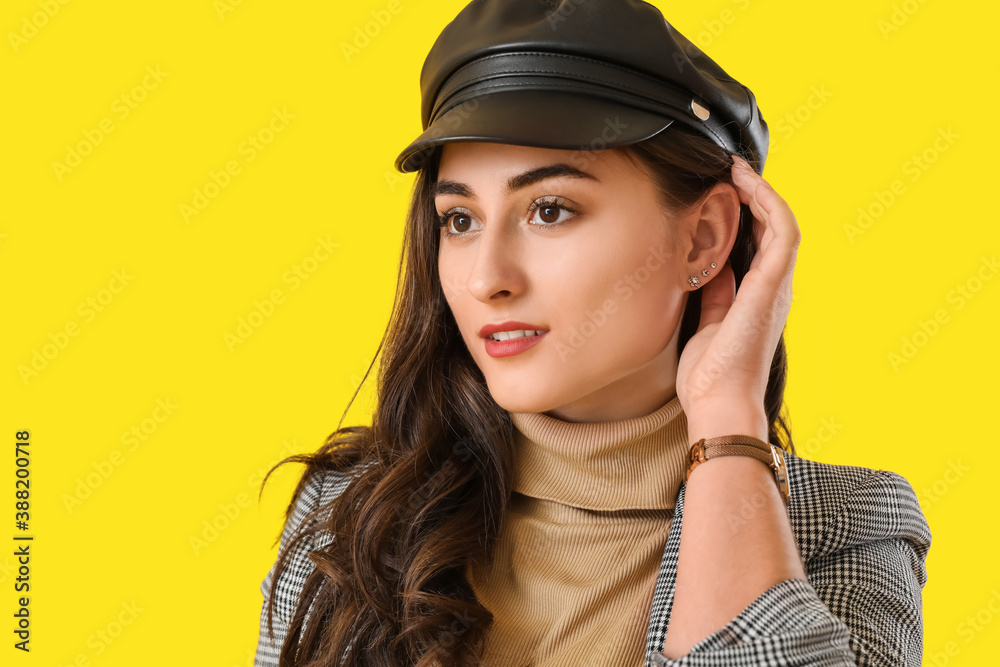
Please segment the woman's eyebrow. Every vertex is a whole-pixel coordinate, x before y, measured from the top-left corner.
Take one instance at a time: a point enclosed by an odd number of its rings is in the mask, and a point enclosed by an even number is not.
[[[507,181],[505,193],[507,195],[541,181],[551,178],[562,176],[567,176],[575,178],[584,178],[599,182],[601,181],[596,176],[564,163],[558,163],[537,168],[514,176]],[[436,182],[432,187],[431,194],[432,198],[442,195],[454,195],[473,199],[477,198],[469,185],[445,179]]]

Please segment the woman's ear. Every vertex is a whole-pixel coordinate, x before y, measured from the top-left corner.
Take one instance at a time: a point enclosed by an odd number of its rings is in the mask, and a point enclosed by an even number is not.
[[[701,203],[693,208],[688,217],[691,248],[687,255],[688,267],[688,274],[695,276],[700,283],[708,282],[718,271],[711,272],[712,263],[722,266],[728,258],[736,239],[739,225],[740,201],[735,187],[730,182],[720,182],[711,188]],[[710,270],[709,276],[703,276],[703,270]]]

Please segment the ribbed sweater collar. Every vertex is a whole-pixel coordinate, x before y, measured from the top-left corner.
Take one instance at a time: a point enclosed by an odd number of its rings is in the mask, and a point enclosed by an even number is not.
[[[686,419],[677,396],[660,408],[644,416],[615,421],[578,423],[567,422],[539,413],[509,413],[515,426],[515,458],[513,490],[530,497],[557,502],[584,509],[608,511],[630,509],[672,509],[683,478],[689,449]]]

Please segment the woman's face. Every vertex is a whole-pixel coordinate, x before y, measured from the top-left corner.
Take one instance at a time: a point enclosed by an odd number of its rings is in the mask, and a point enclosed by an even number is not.
[[[692,220],[667,214],[657,201],[655,186],[644,173],[616,151],[578,152],[499,144],[463,142],[445,145],[433,202],[443,225],[440,231],[439,273],[445,296],[471,355],[484,375],[494,400],[502,407],[513,412],[542,412],[565,421],[607,421],[646,415],[675,397],[676,342],[687,291],[688,266],[683,257],[692,244],[686,229]],[[543,335],[501,342],[483,336],[483,327],[508,323],[502,330],[542,330]]]

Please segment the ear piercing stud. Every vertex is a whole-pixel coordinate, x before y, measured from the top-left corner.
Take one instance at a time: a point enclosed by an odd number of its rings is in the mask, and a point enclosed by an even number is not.
[[[691,287],[697,288],[701,283],[700,279],[694,275],[690,275],[688,281]],[[702,276],[709,276],[709,269],[702,269]],[[711,266],[712,270],[717,267],[716,263],[712,261]]]

